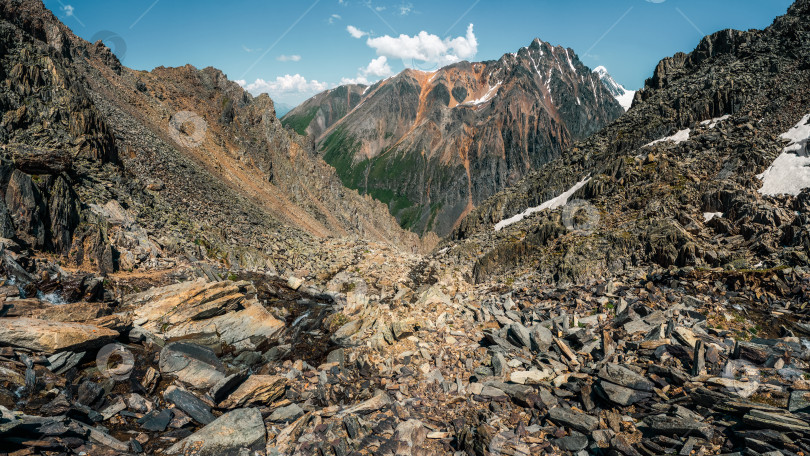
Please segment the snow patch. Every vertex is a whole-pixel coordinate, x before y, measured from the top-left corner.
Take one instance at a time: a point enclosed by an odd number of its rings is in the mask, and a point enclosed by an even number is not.
[[[672,142],[678,144],[687,141],[690,137],[691,129],[687,129],[678,131],[678,132],[671,136],[670,136],[656,140],[645,145],[644,147],[649,147],[662,142]]]
[[[568,49],[566,49],[566,55],[569,66],[571,68],[572,72],[576,73],[576,70],[572,62]]]
[[[476,100],[468,101],[462,104],[469,106],[475,106],[483,104],[493,99],[497,93],[498,89],[502,86],[502,82],[498,82],[494,87],[490,86],[488,92],[482,97]]]
[[[722,218],[725,214],[721,212],[707,212],[703,214],[704,218],[704,222],[708,222],[715,218]]]
[[[810,113],[796,125],[779,137],[792,141],[782,152],[765,172],[757,176],[764,183],[758,193],[771,196],[782,194],[798,195],[804,188],[810,188],[810,156],[808,156],[808,140],[810,140]]]
[[[630,90],[624,89],[624,94],[615,96],[616,99],[625,111],[625,112],[629,110],[632,106],[634,98],[636,91],[632,91]]]
[[[547,209],[552,210],[565,205],[573,194],[584,186],[591,180],[590,175],[576,184],[571,188],[558,196],[547,201],[538,206],[529,209],[508,219],[504,219],[495,225],[495,231],[499,231],[508,226],[523,220],[526,217],[534,213],[543,211]]]
[[[701,122],[701,126],[706,126],[710,129],[714,129],[719,123],[729,119],[732,116],[728,115],[724,115],[724,116],[708,120]]]

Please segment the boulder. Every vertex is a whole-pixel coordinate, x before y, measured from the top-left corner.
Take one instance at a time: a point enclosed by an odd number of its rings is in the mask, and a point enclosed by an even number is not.
[[[280,398],[284,395],[288,380],[284,377],[267,375],[252,375],[246,380],[232,393],[223,401],[219,405],[220,408],[232,408],[259,403],[264,404],[269,404]]]
[[[100,347],[118,337],[119,333],[110,329],[84,324],[41,320],[29,318],[0,318],[0,345],[18,347],[49,354],[66,350],[77,351]]]

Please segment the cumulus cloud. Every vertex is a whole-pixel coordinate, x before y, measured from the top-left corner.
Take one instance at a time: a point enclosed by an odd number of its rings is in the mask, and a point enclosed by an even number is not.
[[[394,37],[388,35],[367,39],[367,45],[376,50],[378,55],[393,58],[416,60],[444,65],[450,64],[474,57],[477,52],[478,43],[473,30],[473,24],[469,24],[465,37],[460,37],[443,39],[435,35],[422,31],[414,36],[402,35]],[[358,39],[362,36],[354,36]]]
[[[361,30],[351,25],[347,25],[347,30],[352,37],[359,39],[366,35],[368,35],[368,33]]]
[[[72,5],[65,5],[60,9],[62,9],[66,16],[69,16],[67,17],[73,16],[75,9]]]
[[[341,78],[341,85],[350,84],[358,84],[369,85],[380,78],[390,76],[393,72],[388,62],[387,57],[381,56],[371,61],[366,67],[360,68],[356,77],[354,78]]]
[[[254,95],[262,93],[268,93],[271,97],[275,96],[293,94],[314,94],[328,89],[330,84],[313,80],[308,80],[299,74],[292,75],[279,76],[274,80],[267,81],[260,78],[251,83],[241,80],[235,81],[241,86]]]
[[[300,55],[281,55],[277,57],[277,60],[283,62],[298,62],[302,59]]]
[[[386,77],[392,74],[392,70],[387,61],[387,57],[383,56],[372,60],[366,68],[361,69],[361,73],[365,75],[370,75],[382,77]]]

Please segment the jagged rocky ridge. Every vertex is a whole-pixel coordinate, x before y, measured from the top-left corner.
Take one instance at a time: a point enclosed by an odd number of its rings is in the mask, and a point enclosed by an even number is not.
[[[574,51],[535,40],[531,45],[496,61],[459,63],[431,72],[408,70],[369,87],[345,86],[318,95],[286,115],[282,122],[313,138],[326,161],[335,167],[345,185],[386,203],[401,225],[418,233],[433,231],[442,236],[448,234],[463,216],[494,193],[515,183],[528,172],[555,158],[575,140],[583,139],[618,117],[622,109],[596,76],[580,62]]]

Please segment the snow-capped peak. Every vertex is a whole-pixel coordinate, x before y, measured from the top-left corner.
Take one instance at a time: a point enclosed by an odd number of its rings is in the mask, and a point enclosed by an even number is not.
[[[630,109],[635,95],[635,91],[628,90],[623,86],[615,81],[604,66],[599,66],[594,71],[608,90],[617,100],[626,111]]]

